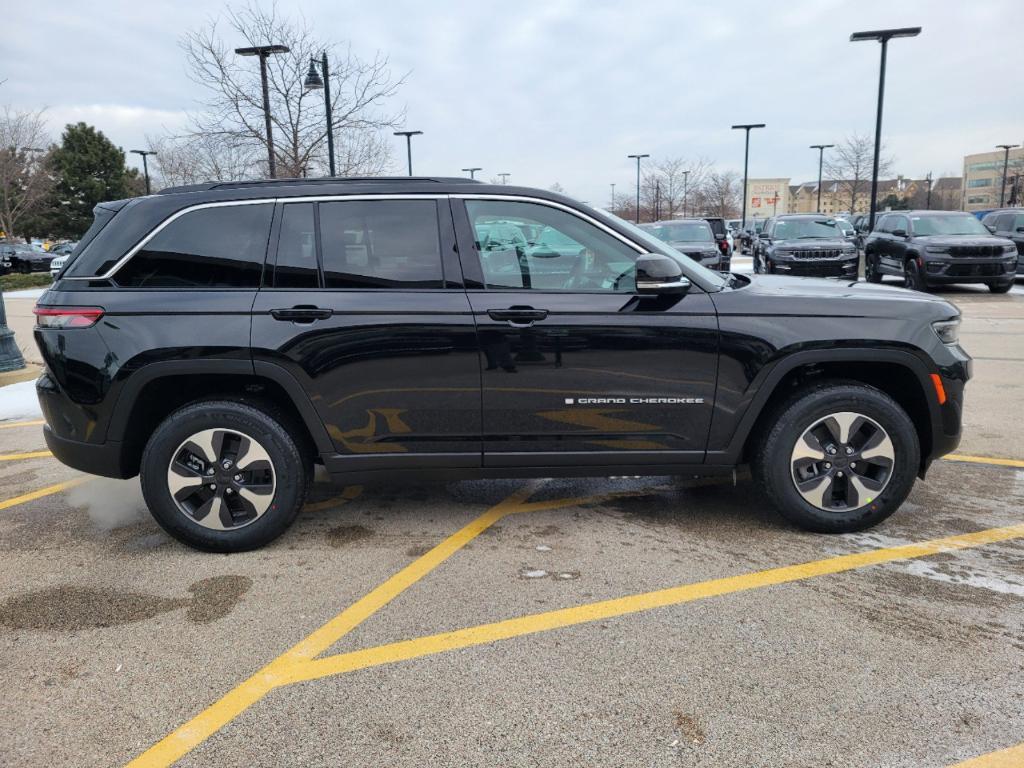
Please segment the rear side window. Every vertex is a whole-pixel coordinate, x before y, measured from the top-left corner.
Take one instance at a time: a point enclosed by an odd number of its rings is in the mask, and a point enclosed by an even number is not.
[[[273,210],[273,203],[254,204],[205,208],[185,213],[156,234],[115,274],[114,279],[119,285],[135,287],[188,288],[254,288],[259,287]]]
[[[323,273],[326,288],[386,288],[399,289],[444,287],[436,202],[432,200],[382,200],[378,201],[345,201],[320,203],[319,210]]]

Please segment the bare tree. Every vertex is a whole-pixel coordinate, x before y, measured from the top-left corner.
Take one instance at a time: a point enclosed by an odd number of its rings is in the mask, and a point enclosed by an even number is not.
[[[739,211],[742,193],[742,184],[740,175],[733,171],[726,171],[718,172],[713,170],[708,172],[706,178],[699,191],[698,208],[706,215],[730,218],[737,216]]]
[[[378,52],[372,60],[364,61],[347,49],[319,40],[303,18],[296,22],[280,16],[275,5],[265,9],[253,4],[229,10],[202,29],[190,32],[181,40],[191,78],[208,93],[203,110],[190,117],[189,137],[211,137],[245,158],[251,155],[254,166],[248,173],[266,173],[265,160],[256,159],[268,154],[258,62],[235,55],[234,47],[273,43],[288,46],[290,52],[267,58],[270,107],[273,121],[275,158],[282,176],[301,176],[322,173],[327,166],[324,101],[322,91],[307,92],[303,86],[311,59],[326,51],[331,68],[332,116],[339,172],[343,175],[368,175],[382,172],[389,165],[390,153],[381,131],[398,126],[405,117],[401,111],[387,111],[387,106],[406,78],[392,78],[387,57]]]
[[[869,194],[872,177],[874,142],[868,135],[852,134],[831,150],[824,167],[828,179],[837,185],[836,191],[849,201],[849,212],[855,212],[858,198]],[[881,156],[879,164],[879,178],[890,173],[894,159]]]
[[[652,219],[656,211],[664,220],[688,213],[696,199],[697,193],[705,182],[713,164],[707,159],[702,157],[693,159],[678,157],[656,159],[651,165],[651,169],[643,174],[641,185],[641,210],[646,212]]]
[[[154,186],[159,187],[200,183],[206,181],[235,181],[253,177],[264,158],[259,156],[258,147],[236,144],[221,136],[200,134],[189,136],[147,137],[148,145],[156,151],[153,173],[155,177]]]
[[[19,223],[36,213],[45,205],[48,195],[54,184],[54,178],[50,165],[51,141],[47,133],[43,112],[21,111],[14,110],[9,106],[5,106],[0,121],[0,227],[7,238],[17,235]]]

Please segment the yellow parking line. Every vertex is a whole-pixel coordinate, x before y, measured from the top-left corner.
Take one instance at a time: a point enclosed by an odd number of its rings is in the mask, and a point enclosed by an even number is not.
[[[1024,468],[1024,460],[997,458],[955,454],[949,454],[942,458],[952,461],[973,463]]]
[[[47,450],[42,451],[28,452],[23,453],[7,454],[0,454],[0,461],[9,461],[45,457],[52,456],[51,452]]]
[[[71,488],[87,481],[88,478],[82,477],[49,486],[6,500],[0,501],[0,510],[7,509],[18,505],[54,494]]]
[[[889,562],[916,558],[1024,537],[1024,523],[901,546],[883,548],[691,584],[496,622],[336,655],[292,666],[284,683],[307,681],[348,672],[537,633],[704,599],[853,570]]]
[[[288,667],[304,663],[328,648],[374,613],[422,578],[504,516],[514,511],[536,490],[538,483],[529,483],[481,515],[383,583],[214,703],[130,762],[128,768],[148,768],[171,765],[219,730],[281,683]]]
[[[950,768],[1021,768],[1024,764],[1024,743],[1016,746],[978,756],[956,764]]]
[[[6,423],[0,424],[0,429],[5,429],[21,427],[38,426],[45,424],[45,420],[33,420],[29,421],[25,421]]]

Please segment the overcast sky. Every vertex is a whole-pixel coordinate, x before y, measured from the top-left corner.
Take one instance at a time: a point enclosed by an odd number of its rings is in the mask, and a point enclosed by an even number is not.
[[[729,130],[732,123],[765,122],[768,128],[752,133],[750,176],[815,179],[817,158],[809,143],[834,143],[853,132],[873,133],[879,57],[878,43],[848,43],[853,30],[922,25],[922,36],[890,44],[883,139],[901,174],[960,173],[963,154],[1024,141],[1024,69],[1019,45],[1020,0],[900,1],[787,0],[783,2],[597,2],[593,0],[442,0],[435,2],[400,0],[280,0],[282,15],[303,14],[327,41],[351,41],[354,52],[370,59],[377,48],[390,56],[395,74],[411,73],[394,106],[406,106],[409,128],[426,132],[413,140],[416,173],[458,175],[462,166],[483,166],[483,178],[509,171],[512,183],[548,187],[557,182],[574,196],[603,206],[615,181],[618,193],[630,191],[635,171],[627,153],[709,158],[724,167],[742,170],[742,132]],[[186,75],[178,38],[187,30],[202,26],[219,6],[197,0],[105,0],[101,3],[39,0],[6,4],[0,62],[0,103],[47,109],[54,137],[68,121],[92,122],[124,149],[141,147],[146,135],[179,128],[200,95]],[[402,146],[395,144],[396,170],[402,170]]]

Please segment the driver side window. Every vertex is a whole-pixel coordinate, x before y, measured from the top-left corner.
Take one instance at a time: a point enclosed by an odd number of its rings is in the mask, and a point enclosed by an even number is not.
[[[632,248],[599,228],[572,214],[543,204],[508,201],[469,200],[465,202],[487,289],[569,291],[600,291],[630,293],[635,291],[635,260],[638,255]]]

